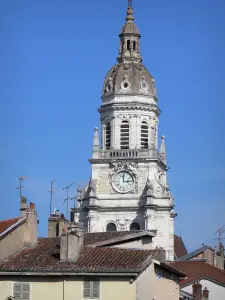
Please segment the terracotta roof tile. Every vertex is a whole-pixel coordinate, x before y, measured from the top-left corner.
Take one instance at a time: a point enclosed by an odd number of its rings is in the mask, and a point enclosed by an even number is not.
[[[192,261],[178,262],[174,262],[170,264],[173,267],[187,274],[187,279],[183,280],[180,282],[180,286],[185,286],[200,278],[205,277],[211,278],[211,279],[220,283],[221,284],[225,285],[225,271],[222,270],[214,266],[209,264],[203,260],[199,261]]]
[[[131,236],[141,231],[118,231],[116,232],[104,232],[90,233],[86,233],[84,237],[84,244],[93,244],[104,241],[110,240],[114,238],[120,237],[124,237],[129,235]]]
[[[177,258],[178,258],[187,254],[188,253],[183,241],[182,238],[176,235],[174,235],[174,251]]]
[[[17,223],[21,218],[22,217],[16,217],[18,218],[9,219],[0,221],[0,234],[1,234],[13,225]]]
[[[28,271],[32,272],[45,271],[50,271],[55,272],[59,271],[88,272],[138,272],[142,269],[146,262],[155,252],[154,250],[134,250],[115,248],[84,247],[81,251],[79,258],[74,262],[60,262],[60,238],[45,238],[39,239],[37,246],[32,249],[24,249],[18,254],[12,257],[7,261],[0,264],[0,272],[7,271],[7,272],[18,271],[22,272]]]

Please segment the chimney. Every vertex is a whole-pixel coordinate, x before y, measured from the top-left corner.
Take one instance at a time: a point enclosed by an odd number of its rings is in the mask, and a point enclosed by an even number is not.
[[[67,234],[61,236],[60,247],[60,260],[63,262],[71,262],[76,260],[79,255],[81,247],[83,246],[83,242],[84,232],[83,225],[80,223],[73,223],[68,226],[68,233],[65,233]]]
[[[24,234],[24,245],[31,248],[36,246],[37,242],[37,223],[38,225],[37,217],[37,213],[35,209],[35,204],[31,202],[30,207],[31,208],[27,208],[26,213],[26,228]]]
[[[64,216],[64,214],[59,215],[59,211],[55,209],[54,208],[54,212],[48,219],[48,236],[49,238],[54,237],[61,236],[65,227],[69,222]]]
[[[27,199],[26,197],[22,196],[21,195],[20,202],[20,215],[21,217],[25,217],[26,216],[26,212],[28,208]]]
[[[208,300],[209,298],[209,291],[205,286],[205,289],[203,291],[203,300]]]
[[[193,291],[193,300],[202,300],[202,285],[197,281],[192,285]]]

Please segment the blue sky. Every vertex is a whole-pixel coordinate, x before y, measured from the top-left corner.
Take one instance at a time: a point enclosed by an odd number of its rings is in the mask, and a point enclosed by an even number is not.
[[[0,56],[0,136],[1,140],[0,157],[0,182],[1,200],[0,219],[14,217],[19,214],[18,176],[28,175],[23,194],[31,201],[36,203],[40,222],[39,229],[39,236],[47,236],[47,219],[49,211],[49,188],[51,179],[55,179],[53,206],[65,212],[63,204],[63,187],[75,181],[79,184],[84,184],[89,180],[91,168],[88,160],[91,156],[93,133],[93,128],[99,125],[99,116],[97,110],[101,102],[101,90],[105,75],[111,66],[115,63],[119,46],[118,36],[126,14],[127,0],[101,1],[44,0],[34,1],[0,1],[0,37],[1,41]],[[160,118],[160,133],[166,136],[169,170],[169,182],[174,195],[178,216],[176,220],[176,233],[182,236],[189,250],[199,247],[202,243],[214,245],[214,232],[225,223],[225,140],[224,136],[225,122],[225,91],[224,87],[225,73],[225,0],[172,1],[164,0],[153,1],[145,0],[134,1],[135,19],[141,33],[141,51],[145,64],[156,80],[157,93],[162,114]],[[76,184],[70,190],[70,196],[76,196]]]

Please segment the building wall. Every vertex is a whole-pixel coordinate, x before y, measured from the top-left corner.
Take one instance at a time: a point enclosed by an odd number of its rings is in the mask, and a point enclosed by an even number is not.
[[[203,291],[206,286],[209,291],[209,299],[212,300],[224,300],[225,298],[225,287],[212,282],[208,280],[201,280],[200,282],[202,286]],[[192,285],[189,285],[189,286],[182,288],[182,290],[191,294],[192,294]]]
[[[1,240],[0,241],[0,261],[5,259],[21,250],[24,246],[31,247],[35,246],[37,241],[37,216],[36,211],[32,209],[28,209],[26,213],[26,221],[10,233],[9,233]]]
[[[13,295],[13,282],[18,282],[18,281],[31,283],[31,300],[47,300],[51,299],[58,300],[75,300],[83,299],[83,279],[78,277],[66,277],[62,278],[54,277],[35,277],[14,277],[13,278],[9,277],[0,277],[0,299],[4,300],[8,297]],[[130,278],[114,278],[106,277],[100,279],[100,299],[115,300],[113,299],[122,300],[127,299],[132,300],[136,300],[136,282],[129,283]]]
[[[4,260],[5,259],[9,256],[13,254],[23,248],[24,242],[24,233],[26,229],[26,224],[24,223],[17,228],[6,236],[0,241],[0,261]]]
[[[154,299],[159,300],[179,300],[179,285],[174,281],[169,279],[163,278],[157,279],[154,268],[154,262],[138,277],[137,282],[137,300],[150,300]]]

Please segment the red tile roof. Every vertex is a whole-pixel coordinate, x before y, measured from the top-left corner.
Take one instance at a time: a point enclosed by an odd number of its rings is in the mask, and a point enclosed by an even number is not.
[[[0,221],[0,234],[1,234],[13,225],[17,223],[21,218],[22,217],[18,217],[18,218],[9,219]]]
[[[180,284],[181,287],[191,284],[194,281],[198,280],[198,279],[206,277],[223,285],[225,285],[225,271],[222,270],[216,267],[209,264],[203,260],[198,261],[194,261],[190,260],[191,261],[179,262],[174,262],[170,264],[173,267],[187,274],[187,279],[181,281]]]
[[[174,235],[174,250],[176,258],[178,258],[187,254],[188,253],[183,241],[182,238],[176,235]]]
[[[79,258],[74,262],[60,262],[60,238],[56,237],[57,238],[45,238],[39,239],[37,246],[32,249],[24,249],[18,254],[12,257],[7,261],[0,264],[0,272],[27,272],[25,271],[34,272],[58,272],[63,271],[76,272],[121,272],[139,272],[146,266],[146,262],[150,259],[151,255],[154,255],[156,251],[152,250],[133,250],[116,248],[84,247],[81,251]]]

